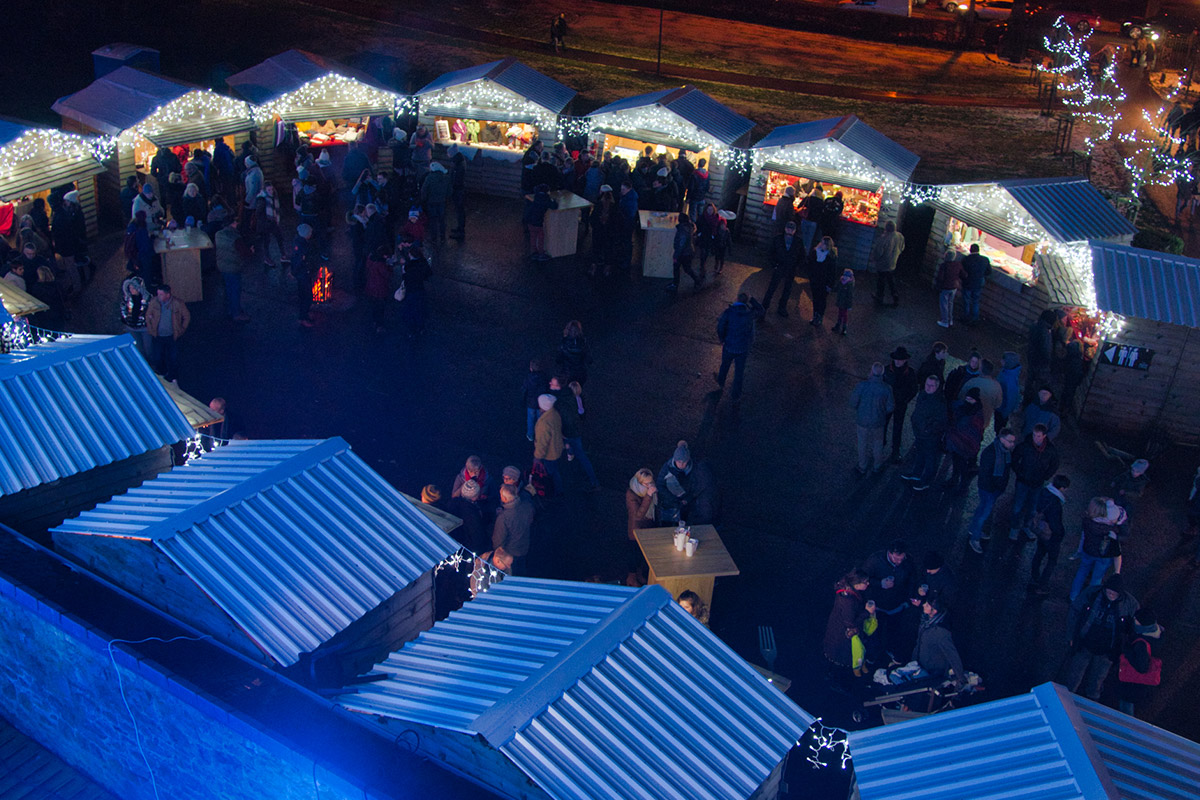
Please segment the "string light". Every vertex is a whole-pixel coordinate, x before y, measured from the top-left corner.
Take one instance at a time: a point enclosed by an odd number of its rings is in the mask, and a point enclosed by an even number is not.
[[[92,159],[104,159],[110,154],[113,143],[110,137],[86,137],[50,129],[30,128],[16,139],[0,148],[0,178],[10,178],[15,172],[34,160],[45,160],[58,158],[83,160]]]
[[[902,191],[902,198],[914,204],[937,201],[951,205],[981,211],[1004,220],[1008,227],[1021,237],[1037,242],[1046,242],[1049,238],[1047,232],[1033,220],[1028,211],[1022,206],[998,183],[984,184],[936,185],[904,184]]]
[[[470,565],[469,586],[472,600],[489,590],[492,584],[499,583],[505,578],[506,574],[467,548],[461,548],[456,552],[447,557],[437,564],[434,569],[435,576],[445,570],[451,570],[457,573],[466,565]]]
[[[555,130],[558,124],[558,114],[549,109],[487,79],[476,81],[431,92],[417,98],[424,108],[455,109],[467,118],[483,119],[504,118],[508,121],[533,121],[541,130]]]
[[[852,758],[849,746],[848,735],[846,731],[838,728],[826,726],[821,718],[817,718],[807,730],[806,735],[812,734],[806,759],[814,769],[820,769],[831,765],[824,760],[825,753],[838,755],[840,761],[840,769],[844,770],[850,765]],[[795,746],[801,744],[802,738]]]
[[[827,140],[775,148],[756,148],[752,150],[752,164],[758,184],[763,185],[767,179],[763,170],[768,164],[796,170],[812,169],[829,170],[855,181],[880,187],[882,192],[900,194],[906,184],[897,180],[865,158]]]
[[[1092,31],[1077,35],[1061,15],[1053,26],[1054,38],[1044,37],[1045,49],[1053,55],[1056,66],[1039,65],[1039,71],[1055,76],[1063,81],[1059,88],[1063,103],[1084,121],[1090,123],[1095,130],[1084,137],[1084,151],[1090,155],[1098,143],[1110,139],[1120,116],[1117,108],[1128,97],[1116,79],[1117,60],[1109,58],[1098,82],[1093,76],[1090,66],[1091,55],[1084,46]]]
[[[252,113],[256,123],[261,124],[274,120],[276,116],[294,115],[296,111],[317,106],[324,114],[326,108],[339,105],[360,108],[372,107],[392,109],[395,114],[412,113],[416,108],[415,100],[393,92],[377,88],[337,73],[329,73],[305,84],[299,88],[261,105],[252,107]]]
[[[70,338],[70,333],[42,329],[30,324],[25,317],[10,318],[0,326],[0,352],[5,354],[24,350],[35,345]]]
[[[222,121],[237,122],[246,119],[248,129],[253,116],[247,103],[204,89],[196,89],[189,92],[161,106],[134,126],[121,133],[123,141],[132,141],[132,133],[151,140],[173,126],[183,123],[206,123],[215,124]]]
[[[724,164],[726,168],[736,172],[746,169],[750,164],[750,157],[747,151],[727,144],[713,135],[662,106],[653,105],[634,109],[617,111],[590,117],[591,125],[590,136],[611,131],[619,135],[630,134],[630,139],[650,132],[687,144],[689,149],[699,152],[709,150],[713,160]]]

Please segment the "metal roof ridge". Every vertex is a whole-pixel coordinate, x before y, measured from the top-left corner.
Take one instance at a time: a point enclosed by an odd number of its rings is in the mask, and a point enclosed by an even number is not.
[[[515,64],[519,63],[515,57],[510,56],[499,60],[495,64],[484,77],[493,80],[509,69]]]
[[[57,340],[53,344],[66,341],[66,344],[37,353],[38,344],[23,351],[17,351],[15,355],[29,355],[16,363],[0,364],[0,382],[30,374],[103,352],[135,345],[134,341],[128,333],[115,335],[74,335],[64,340]]]
[[[241,502],[309,469],[319,463],[349,450],[349,444],[340,437],[331,437],[260,472],[243,479],[226,489],[187,509],[146,527],[139,538],[147,538],[153,540],[168,539]]]
[[[700,91],[690,84],[684,84],[686,85],[669,90],[660,98],[655,102],[665,107],[687,95],[694,91]]]
[[[543,667],[477,717],[471,727],[494,747],[498,749],[507,744],[540,713],[563,694],[566,689],[587,674],[627,639],[632,631],[643,625],[673,601],[669,593],[660,586],[646,586],[611,612],[588,632],[557,655]]]
[[[1037,699],[1055,739],[1081,788],[1083,797],[1121,800],[1122,796],[1112,779],[1070,692],[1060,685],[1050,682],[1032,688],[1031,692]]]

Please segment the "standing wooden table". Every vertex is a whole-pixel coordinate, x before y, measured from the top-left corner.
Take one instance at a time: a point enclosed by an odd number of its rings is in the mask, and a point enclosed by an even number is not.
[[[655,212],[642,209],[639,213],[640,226],[644,235],[642,262],[642,272],[644,277],[673,278],[673,250],[675,231],[679,214],[672,212]]]
[[[544,223],[545,251],[552,258],[574,255],[577,251],[581,210],[590,208],[593,204],[584,198],[567,190],[556,190],[548,194],[559,206],[555,209],[547,210]],[[526,200],[532,202],[534,195],[526,195]]]
[[[674,546],[675,527],[639,529],[635,533],[639,546],[650,568],[649,583],[663,586],[675,598],[685,590],[693,590],[711,608],[715,577],[737,575],[741,573],[728,552],[713,525],[696,525],[691,528],[691,537],[699,542],[694,556],[688,557],[685,551],[677,551]]]
[[[155,252],[161,257],[163,281],[171,287],[172,295],[185,302],[195,302],[203,300],[201,264],[201,251],[213,247],[212,241],[207,234],[197,228],[189,228],[169,232],[163,231],[154,241]]]

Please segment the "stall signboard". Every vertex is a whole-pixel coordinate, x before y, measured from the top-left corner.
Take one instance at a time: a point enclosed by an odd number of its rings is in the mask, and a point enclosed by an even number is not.
[[[1154,351],[1148,348],[1121,344],[1105,341],[1099,350],[1099,364],[1143,370],[1148,370],[1154,356]]]

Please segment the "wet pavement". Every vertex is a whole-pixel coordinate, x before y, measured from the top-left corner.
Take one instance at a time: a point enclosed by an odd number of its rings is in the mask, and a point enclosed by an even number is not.
[[[809,327],[807,294],[786,321],[772,313],[759,327],[740,410],[712,392],[721,350],[715,336],[715,319],[740,289],[760,297],[765,290],[764,259],[747,243],[736,245],[722,277],[701,291],[668,296],[664,280],[592,281],[585,260],[566,258],[539,265],[526,262],[517,202],[471,196],[467,241],[446,243],[434,258],[428,329],[417,342],[400,335],[393,302],[389,330],[377,336],[369,326],[367,307],[348,293],[309,330],[297,325],[292,283],[258,264],[247,268],[243,303],[252,320],[244,325],[226,319],[220,275],[206,275],[204,302],[192,304],[193,323],[181,344],[181,387],[204,401],[223,395],[239,425],[253,438],[342,437],[390,482],[412,495],[432,481],[445,492],[467,455],[477,453],[495,476],[505,464],[530,465],[520,388],[530,357],[552,358],[566,320],[581,319],[595,358],[585,392],[584,441],[605,489],[586,495],[577,466],[567,465],[568,496],[538,518],[529,569],[540,577],[619,581],[625,577],[624,486],[639,466],[657,471],[682,437],[713,467],[720,489],[719,530],[742,575],[717,581],[712,630],[751,662],[759,663],[757,626],[773,626],[779,650],[776,670],[794,681],[790,694],[801,706],[835,724],[853,726],[850,704],[829,690],[820,645],[836,577],[896,537],[906,537],[914,554],[939,549],[959,579],[961,598],[953,613],[954,634],[967,667],[984,677],[984,699],[1013,695],[1054,677],[1065,651],[1066,593],[1075,565],[1067,560],[1083,505],[1120,466],[1099,456],[1093,432],[1063,432],[1063,469],[1075,481],[1066,512],[1070,531],[1049,598],[1032,602],[1025,593],[1032,544],[1016,550],[994,539],[982,557],[968,550],[964,530],[976,498],[911,493],[893,466],[877,477],[856,479],[853,419],[846,400],[856,381],[898,344],[923,357],[933,340],[944,339],[958,358],[975,346],[997,360],[1004,349],[1025,350],[1020,339],[993,326],[938,328],[936,295],[926,286],[905,282],[900,307],[875,309],[862,275],[847,337]],[[1200,690],[1196,576],[1178,542],[1195,455],[1167,452],[1150,468],[1154,480],[1125,553],[1126,577],[1135,597],[1155,607],[1166,630],[1164,684],[1142,716],[1192,738],[1200,738],[1200,723],[1190,711]],[[109,236],[95,249],[112,255],[81,300],[69,327],[87,332],[118,332],[119,236]],[[339,228],[333,260],[336,286],[347,287],[347,244]],[[1011,493],[998,503],[997,518],[1006,522]]]

